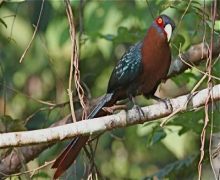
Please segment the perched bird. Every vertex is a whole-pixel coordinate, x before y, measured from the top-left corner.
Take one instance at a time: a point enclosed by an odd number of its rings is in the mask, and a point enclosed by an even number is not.
[[[153,97],[156,90],[162,79],[165,79],[169,69],[171,61],[171,51],[169,46],[169,42],[173,31],[175,28],[175,24],[167,15],[161,15],[155,19],[150,27],[147,31],[145,36],[143,40],[137,43],[126,51],[118,63],[113,70],[109,81],[106,95],[99,102],[92,111],[88,117],[89,119],[102,116],[108,114],[102,107],[110,107],[114,105],[117,101],[128,98],[133,101],[135,106],[134,97],[138,95],[142,95],[148,98]],[[84,147],[90,136],[79,136],[73,140],[59,156],[56,160],[52,167],[57,169],[54,175],[55,180],[57,178],[73,163],[81,149]]]

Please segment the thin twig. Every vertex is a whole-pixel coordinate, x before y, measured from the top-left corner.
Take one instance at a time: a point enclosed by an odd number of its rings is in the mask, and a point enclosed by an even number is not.
[[[192,0],[190,0],[185,10],[182,15],[176,28],[176,34],[178,30],[184,17],[189,9],[190,6],[192,2]]]
[[[149,11],[152,18],[153,19],[155,19],[155,17],[153,13],[153,8],[151,6],[149,1],[147,0],[146,1],[148,7],[148,11]]]
[[[179,56],[181,61],[187,65],[188,66],[192,68],[193,68],[199,72],[204,75],[207,75],[214,79],[219,80],[220,80],[220,78],[212,75],[210,74],[207,73],[209,72],[204,72],[198,68],[194,66],[193,66],[189,63],[184,60],[181,55],[181,53]]]
[[[10,34],[9,36],[11,41],[12,38],[12,36],[13,28],[15,23],[15,19],[16,19],[19,5],[18,3],[15,11],[15,15],[13,15],[12,26],[11,24]]]
[[[72,86],[72,82],[73,66],[74,68],[74,76],[75,84],[78,94],[79,100],[80,98],[80,103],[83,109],[83,115],[82,119],[83,119],[88,116],[87,115],[86,108],[84,91],[80,83],[80,76],[79,65],[78,50],[76,40],[76,34],[75,30],[74,21],[72,10],[69,0],[65,0],[66,6],[66,10],[70,28],[70,33],[72,45],[71,63],[70,67],[69,86],[68,92],[70,100],[71,113],[73,118],[73,121],[76,122],[76,118],[75,117],[73,101],[72,94],[72,89],[71,91]]]
[[[40,170],[41,169],[42,169],[47,166],[52,164],[56,161],[54,160],[51,161],[43,163],[45,164],[34,169],[29,170],[19,173],[11,174],[10,176],[6,175],[6,177],[20,176],[20,175],[24,174],[31,173],[31,178],[35,173],[35,172]]]
[[[49,106],[56,106],[57,104],[51,102],[45,101],[38,99],[35,98],[26,94],[25,93],[18,90],[10,87],[6,85],[5,84],[0,82],[0,85],[4,86],[3,87],[4,89],[4,87],[11,91],[13,91],[13,92],[21,95],[38,103]]]
[[[210,91],[213,86],[212,81],[211,73],[212,67],[212,60],[213,42],[214,28],[216,12],[216,2],[215,0],[212,4],[211,8],[212,22],[211,38],[210,45],[208,61],[207,62],[206,67],[208,74],[208,80],[207,85],[209,90],[208,95],[206,99],[205,106],[205,118],[203,128],[201,134],[201,142],[200,155],[200,159],[198,165],[198,179],[200,180],[202,176],[202,164],[204,157],[204,151],[206,135],[206,131],[209,121],[209,105],[210,99],[211,97],[211,102],[213,106],[213,100],[212,96],[211,91]],[[211,156],[211,139],[210,140],[209,145],[209,150],[210,156]],[[213,168],[211,160],[211,157],[210,158],[210,162],[212,167]],[[211,133],[210,135],[210,139],[211,137],[212,135]],[[215,173],[215,178],[217,177]],[[213,171],[214,173],[214,168]]]
[[[203,75],[203,76],[199,81],[193,88],[191,91],[191,93],[195,92],[200,86],[206,78],[207,76],[208,75]]]
[[[33,118],[37,113],[50,110],[50,111],[56,108],[61,108],[67,105],[68,103],[69,105],[69,101],[63,103],[52,105],[54,106],[45,107],[41,107],[43,108],[38,109],[30,115],[25,119],[25,124],[27,124],[29,120]]]
[[[31,45],[34,39],[38,29],[39,25],[43,10],[44,5],[44,1],[46,0],[42,0],[41,8],[40,11],[38,19],[34,32],[30,41],[28,45],[22,55],[19,61],[21,63],[23,60],[26,54],[30,48]]]
[[[65,0],[66,6],[66,11],[68,19],[69,25],[69,29],[71,40],[72,45],[71,60],[70,66],[69,81],[69,86],[67,90],[68,92],[70,102],[70,106],[72,118],[73,122],[76,122],[75,111],[74,112],[73,96],[72,87],[73,71],[73,67],[74,61],[76,54],[75,48],[76,44],[75,37],[76,34],[75,33],[74,20],[72,12],[72,9],[69,0]]]
[[[208,68],[209,68],[209,72],[211,75],[212,65],[212,61],[213,57],[211,52],[213,51],[214,32],[214,29],[216,17],[217,4],[217,0],[213,0],[215,1],[212,3],[211,11],[212,17],[212,25],[211,34],[210,51],[210,60]],[[212,145],[213,127],[213,108],[214,104],[212,91],[210,94],[211,96],[211,126],[209,142],[209,156],[210,164],[212,168],[212,170],[214,174],[215,179],[217,180],[217,175],[214,169],[214,166],[212,162],[212,153],[211,149]],[[212,79],[209,79],[208,84],[209,82],[209,87],[212,88],[213,86]],[[209,109],[209,106],[208,107]],[[208,112],[207,113],[208,115]]]

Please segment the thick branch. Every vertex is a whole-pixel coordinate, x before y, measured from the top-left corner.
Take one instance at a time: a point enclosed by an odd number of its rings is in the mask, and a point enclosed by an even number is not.
[[[126,113],[125,111],[121,111],[120,113],[109,116],[102,117],[93,119],[92,120],[82,121],[61,126],[44,129],[30,131],[18,132],[14,132],[1,134],[0,143],[0,148],[7,147],[11,147],[28,145],[35,144],[48,143],[78,136],[79,135],[84,135],[93,134],[102,131],[111,130],[117,128],[125,127],[136,124],[139,124],[160,118],[164,117],[172,113],[172,112],[163,102],[153,105],[142,108],[142,109],[146,117],[140,117],[139,113],[135,109],[130,110]],[[196,93],[191,96],[190,94],[178,97],[170,100],[173,110],[174,111],[178,110],[182,111],[186,111],[188,109],[185,105],[188,101],[192,108],[197,108],[204,105],[209,93],[211,93],[214,101],[220,99],[220,84],[213,87],[210,91],[207,89],[202,90]]]
[[[182,58],[184,61],[190,64],[198,65],[201,61],[206,60],[209,56],[209,52],[208,45],[204,43],[200,43],[192,46],[190,48],[187,52],[180,54],[181,58],[180,57],[178,57],[172,61],[167,78],[169,78],[173,76],[181,73],[187,69],[190,68],[180,59]],[[219,56],[220,50],[220,40],[219,42],[215,42],[213,48],[212,53],[212,57],[214,58],[218,56]]]

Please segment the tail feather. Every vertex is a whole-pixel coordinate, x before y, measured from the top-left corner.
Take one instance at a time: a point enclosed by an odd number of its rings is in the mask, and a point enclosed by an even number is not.
[[[65,170],[69,168],[69,167],[74,161],[77,157],[80,151],[85,145],[89,138],[89,136],[79,136],[71,141],[71,142],[65,149],[58,157],[54,163],[52,167],[53,168],[57,168],[55,173],[54,175],[54,179],[57,179]],[[106,106],[111,106],[115,103],[116,99],[114,96],[114,93],[108,93],[102,98],[98,104],[91,112],[88,117],[88,119],[89,119],[102,116],[106,114],[106,113],[102,108]]]
[[[88,141],[89,137],[90,136],[80,136],[82,137],[78,137],[73,140],[61,154],[55,162],[52,168],[57,168],[56,171],[54,175],[54,179],[57,179],[65,170],[69,168],[69,166],[73,163],[80,151],[86,143]]]
[[[73,139],[64,150],[57,159],[56,157],[56,160],[52,166],[51,168],[56,168],[63,162],[66,157],[66,156],[70,151],[71,149],[76,143],[79,138],[78,137],[74,139]]]

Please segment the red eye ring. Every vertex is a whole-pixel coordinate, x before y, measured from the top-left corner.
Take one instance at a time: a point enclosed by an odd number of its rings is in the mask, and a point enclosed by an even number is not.
[[[160,16],[157,20],[157,22],[159,25],[163,24],[163,20]]]

